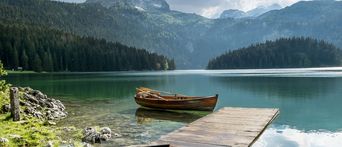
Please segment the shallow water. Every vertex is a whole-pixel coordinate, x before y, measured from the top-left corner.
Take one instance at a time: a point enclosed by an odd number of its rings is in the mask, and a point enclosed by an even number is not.
[[[194,120],[207,114],[203,112],[173,111],[169,112],[157,112],[139,108],[135,103],[133,97],[136,87],[144,86],[165,91],[176,92],[191,95],[208,95],[219,94],[219,100],[216,110],[225,106],[248,107],[275,107],[280,108],[281,114],[262,136],[254,146],[337,146],[342,144],[342,118],[340,114],[342,110],[342,68],[313,68],[309,69],[282,69],[248,70],[215,70],[211,71],[201,70],[194,70],[159,72],[113,72],[91,73],[67,73],[45,74],[12,74],[6,77],[7,81],[17,86],[29,86],[35,89],[39,89],[50,96],[61,99],[66,105],[70,116],[58,124],[62,126],[70,124],[80,128],[87,126],[110,126],[119,136],[104,146],[113,146],[148,143]]]

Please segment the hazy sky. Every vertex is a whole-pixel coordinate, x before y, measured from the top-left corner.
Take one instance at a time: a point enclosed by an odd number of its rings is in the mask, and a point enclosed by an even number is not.
[[[207,17],[212,18],[218,17],[221,12],[228,9],[237,9],[241,10],[246,11],[253,9],[259,6],[266,6],[271,5],[276,3],[284,7],[300,1],[301,0],[166,0],[170,5],[171,9],[181,11],[183,12],[194,13]],[[58,1],[73,2],[83,2],[86,0],[60,0]]]
[[[284,7],[292,4],[299,1],[300,0],[167,0],[167,1],[170,5],[171,9],[177,10],[185,12],[195,13],[210,18],[219,16],[219,13],[220,15],[222,11],[229,9],[237,9],[241,10],[246,11],[253,9],[259,6],[268,6],[276,3]]]

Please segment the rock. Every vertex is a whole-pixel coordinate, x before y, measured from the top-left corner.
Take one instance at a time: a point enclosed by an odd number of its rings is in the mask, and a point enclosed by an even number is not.
[[[122,137],[122,135],[117,133],[114,133],[114,136],[117,137]]]
[[[28,87],[24,87],[26,88],[19,88],[20,92],[22,93],[22,97],[20,99],[20,106],[25,106],[24,112],[23,110],[24,116],[29,116],[36,117],[45,121],[48,120],[58,120],[66,117],[67,116],[67,112],[65,111],[65,107],[61,101],[52,98],[48,98],[47,95],[43,94],[42,92],[38,90],[34,90]]]
[[[25,92],[29,92],[34,90],[33,89],[29,87],[25,87],[23,88]]]
[[[33,116],[41,119],[42,117],[43,119],[43,114],[42,113],[38,111],[34,111]]]
[[[104,141],[108,141],[111,137],[111,129],[108,127],[103,127],[105,128],[101,128],[100,133],[100,139]]]
[[[62,130],[67,133],[73,131],[77,130],[76,129],[75,127],[63,127]]]
[[[24,98],[28,100],[30,102],[37,104],[39,104],[38,100],[33,96],[26,93],[24,93]]]
[[[10,112],[10,104],[6,104],[1,107],[1,112],[4,113]]]
[[[45,146],[48,147],[53,147],[53,142],[52,141],[48,141],[47,145]]]
[[[33,90],[28,93],[31,95],[32,95],[38,99],[46,99],[47,97],[47,95],[43,94],[41,91],[37,90]]]
[[[0,138],[0,145],[4,145],[8,143],[10,141],[6,138]]]
[[[11,136],[9,137],[15,140],[19,140],[22,139],[22,136],[16,134],[12,134],[8,136]]]
[[[111,134],[111,129],[108,127],[104,127],[100,129],[100,133],[103,134]]]
[[[19,121],[15,122],[15,123],[23,125],[30,123],[29,122],[25,120],[23,120]]]
[[[32,107],[30,103],[24,101],[20,101],[20,105],[23,106],[25,106]]]
[[[25,113],[28,114],[33,114],[34,113],[34,109],[31,107],[26,107],[24,110]]]
[[[56,122],[51,121],[47,121],[43,124],[48,125],[56,125]]]
[[[85,147],[93,147],[91,144],[87,143],[86,143],[82,146]]]
[[[100,132],[98,132],[94,129],[96,128],[90,127],[88,127],[84,129],[83,132],[84,137],[82,139],[83,142],[90,143],[102,143],[104,141],[108,141],[111,137],[111,129],[108,127],[104,127],[100,129]]]
[[[83,130],[83,135],[84,137],[82,139],[83,142],[90,143],[99,143],[101,142],[100,138],[100,134],[96,132],[95,128],[92,127],[88,127]]]

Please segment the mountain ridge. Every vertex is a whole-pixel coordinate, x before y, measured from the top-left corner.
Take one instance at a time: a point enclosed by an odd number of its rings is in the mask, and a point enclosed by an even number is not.
[[[84,2],[87,3],[98,3],[107,8],[113,7],[114,6],[118,7],[119,6],[133,7],[139,10],[143,11],[147,10],[152,11],[170,11],[170,7],[166,1],[164,0],[88,0]]]
[[[270,11],[274,10],[278,10],[282,8],[280,5],[275,3],[276,4],[274,4],[267,6],[260,6],[246,12],[240,10],[234,9],[229,9],[222,12],[219,18],[220,19],[233,18],[237,19],[242,18],[255,18]]]
[[[73,4],[57,2],[52,2],[44,0],[11,0],[11,1],[0,1],[0,17],[2,22],[19,22],[46,26],[81,35],[99,38],[103,38],[109,41],[119,42],[131,46],[139,48],[145,48],[152,52],[156,52],[175,59],[177,65],[180,69],[189,68],[203,68],[211,58],[229,50],[236,49],[251,44],[267,40],[274,40],[281,37],[304,36],[325,40],[334,44],[340,48],[342,45],[342,20],[338,19],[342,14],[342,2],[324,2],[310,1],[300,2],[277,11],[270,11],[252,19],[210,19],[194,14],[184,13],[171,10],[170,11],[160,10],[142,11],[132,6],[104,7],[100,4],[96,3],[89,3]]]

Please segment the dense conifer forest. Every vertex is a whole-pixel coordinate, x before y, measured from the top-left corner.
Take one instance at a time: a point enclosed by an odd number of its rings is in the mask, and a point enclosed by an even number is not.
[[[171,9],[167,5],[165,0],[88,0],[83,3],[76,4],[45,0],[0,0],[0,22],[13,23],[20,23],[43,26],[68,32],[83,36],[88,36],[100,39],[103,38],[108,41],[119,42],[126,45],[149,50],[175,59],[178,68],[204,68],[210,59],[223,53],[229,49],[235,49],[244,47],[248,45],[266,40],[274,40],[281,37],[304,36],[315,38],[328,41],[341,48],[342,46],[342,19],[336,19],[342,17],[342,1],[302,1],[277,11],[271,11],[263,15],[256,18],[252,18],[234,19],[230,18],[222,19],[210,19],[194,14],[175,11]],[[164,2],[165,6],[159,7],[155,7]]]
[[[342,51],[331,44],[321,41],[309,38],[302,38],[285,38],[279,39],[275,41],[267,41],[263,43],[252,45],[248,47],[232,51],[227,52],[222,55],[210,60],[207,66],[208,69],[235,69],[242,68],[246,69],[248,68],[252,69],[257,68],[287,68],[310,67],[340,66],[342,59]]]
[[[128,47],[119,43],[108,42],[103,39],[95,39],[91,37],[82,37],[72,34],[44,27],[32,26],[12,23],[11,25],[0,23],[0,60],[3,62],[6,69],[18,69],[19,66],[25,70],[31,70],[39,72],[44,71],[50,72],[55,71],[114,71],[137,70],[170,70],[175,69],[174,61],[168,59],[164,56],[149,52],[143,49],[139,49],[132,47]]]

